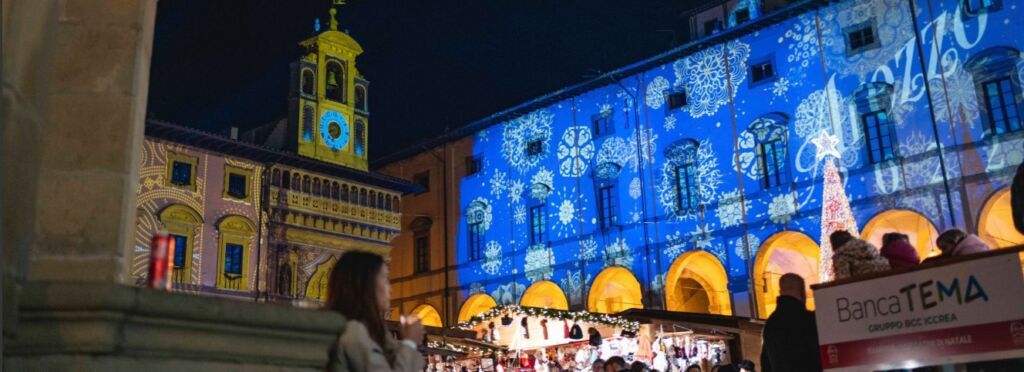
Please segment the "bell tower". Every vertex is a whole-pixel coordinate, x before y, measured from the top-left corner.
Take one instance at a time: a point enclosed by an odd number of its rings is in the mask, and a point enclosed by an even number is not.
[[[330,9],[329,27],[322,31],[319,18],[314,25],[315,35],[299,44],[305,49],[305,55],[291,65],[292,72],[288,131],[290,142],[297,154],[361,170],[368,170],[367,154],[368,122],[367,91],[369,82],[362,78],[356,67],[356,59],[363,51],[360,45],[346,33],[339,31],[336,17],[338,5],[344,5],[343,1],[335,0],[335,6]]]

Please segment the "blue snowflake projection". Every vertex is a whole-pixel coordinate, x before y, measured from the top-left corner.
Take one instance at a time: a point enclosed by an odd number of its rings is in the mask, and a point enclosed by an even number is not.
[[[521,173],[525,173],[536,167],[550,152],[550,142],[552,135],[552,126],[554,115],[548,111],[541,109],[518,118],[505,124],[503,130],[503,139],[501,151],[503,157],[511,167]],[[539,141],[541,146],[540,153],[531,155],[528,148],[530,143]]]
[[[639,169],[640,164],[652,164],[657,150],[657,143],[658,135],[654,133],[652,129],[648,129],[644,131],[634,130],[627,141],[627,147],[629,150],[624,160],[634,172]]]
[[[498,305],[518,305],[521,298],[526,289],[526,286],[520,283],[515,282],[511,282],[506,284],[500,285],[491,293],[491,297],[495,300]]]
[[[625,239],[620,237],[615,239],[612,244],[606,246],[604,255],[605,265],[608,266],[620,266],[628,269],[632,268],[634,258],[632,250],[629,246]]]
[[[752,234],[748,233],[746,235],[746,244],[748,244],[750,248],[749,256],[752,261],[755,256],[756,258],[757,251],[761,245],[761,239]],[[743,238],[739,237],[734,240],[733,245],[735,256],[741,258],[746,259],[747,257],[746,246]]]
[[[528,247],[525,254],[524,275],[532,282],[551,279],[553,272],[553,267],[555,264],[555,257],[552,249],[545,244],[536,244]]]
[[[664,131],[669,132],[675,129],[676,128],[677,120],[674,115],[670,114],[671,115],[666,116],[664,121],[663,126]]]
[[[482,197],[478,197],[469,204],[466,214],[468,223],[472,224],[475,223],[480,223],[485,232],[490,228],[493,217],[492,208],[488,200]]]
[[[796,213],[796,201],[793,193],[788,192],[782,194],[773,196],[768,209],[769,219],[773,222],[779,224],[785,224],[789,222]]]
[[[785,167],[786,151],[786,135],[788,127],[784,116],[777,114],[770,114],[755,119],[748,128],[741,132],[738,140],[739,156],[733,160],[738,160],[744,175],[753,180],[760,180],[764,178],[764,172],[760,155],[762,145],[768,145],[777,141],[782,145],[774,147],[779,159],[783,159],[780,163],[780,171]],[[769,171],[774,172],[775,168]]]
[[[560,286],[567,296],[570,303],[581,303],[583,283],[582,276],[582,271],[578,270],[567,270],[565,276],[560,281]]]
[[[840,139],[837,147],[841,154],[840,164],[844,167],[849,168],[856,165],[864,145],[863,133],[850,114],[851,109],[856,109],[840,93],[835,87],[835,76],[829,80],[825,89],[816,90],[798,104],[794,118],[793,131],[801,141],[794,160],[794,166],[797,171],[803,173],[818,172],[820,161],[816,157],[817,152],[810,140],[816,137],[824,130]]]
[[[531,179],[530,195],[533,199],[540,200],[544,200],[550,195],[554,188],[554,174],[545,168],[541,168]]]
[[[934,96],[932,100],[937,122],[949,123],[951,114],[955,118],[954,122],[960,125],[967,124],[968,128],[973,128],[979,117],[980,109],[974,79],[963,67],[961,66],[945,76],[936,76],[929,80],[929,87]]]
[[[668,149],[666,156],[670,159],[662,164],[660,175],[660,182],[656,187],[657,197],[659,202],[670,217],[674,219],[694,219],[698,216],[695,211],[677,211],[677,182],[676,167],[680,164],[693,162],[696,168],[695,176],[697,199],[700,203],[707,205],[711,204],[717,196],[718,189],[722,182],[722,174],[718,166],[718,158],[709,140],[706,139],[695,145],[691,142],[686,142],[674,145]]]
[[[778,44],[785,44],[788,51],[786,58],[787,65],[796,67],[791,74],[800,76],[814,59],[818,56],[819,48],[819,40],[815,23],[815,16],[811,13],[798,16],[784,34],[778,38]],[[821,40],[825,47],[831,47],[835,41],[831,39]]]
[[[685,251],[689,245],[688,242],[688,237],[683,235],[680,231],[676,231],[665,236],[665,247],[664,252],[669,259],[673,260]]]
[[[514,204],[520,202],[523,195],[525,189],[525,185],[522,181],[518,180],[513,180],[507,184],[508,195],[510,203]]]
[[[905,49],[915,35],[913,22],[905,1],[901,0],[842,1],[819,12],[821,19],[821,39],[834,41],[824,47],[830,70],[839,72],[839,74],[856,76],[863,82],[881,66],[886,65]],[[868,23],[873,24],[878,43],[878,47],[849,54],[845,40],[847,29]]]
[[[586,173],[589,162],[594,155],[595,151],[590,128],[586,126],[574,126],[568,128],[563,135],[558,148],[557,156],[560,162],[559,170],[561,175],[565,177],[580,177]]]
[[[676,79],[674,85],[677,89],[682,87],[687,92],[688,104],[682,108],[694,118],[714,115],[719,108],[727,104],[730,98],[734,98],[746,76],[748,68],[747,62],[750,52],[750,45],[740,41],[733,41],[728,43],[728,47],[719,45],[707,48],[674,63],[674,68]],[[729,97],[727,84],[731,82],[733,97]],[[726,69],[726,57],[729,61]]]
[[[619,137],[609,137],[603,141],[597,154],[596,161],[599,168],[613,165],[616,167],[614,174],[605,174],[601,177],[612,177],[617,176],[619,171],[631,157],[630,152],[630,148],[625,140]]]
[[[580,253],[580,258],[585,261],[591,261],[597,258],[598,250],[598,242],[591,236],[585,239],[581,240],[580,245],[581,252]]]
[[[718,207],[716,213],[717,214],[722,228],[740,225],[744,220],[744,210],[750,210],[750,201],[741,198],[739,190],[737,189],[731,191],[722,193],[718,199]]]
[[[517,204],[514,208],[513,216],[514,224],[521,225],[526,223],[527,215],[526,207],[522,204]]]
[[[670,84],[668,80],[661,76],[656,76],[648,85],[646,89],[646,99],[645,101],[648,107],[652,109],[660,109],[665,104],[666,98],[666,91],[670,88]]]
[[[492,240],[487,242],[484,251],[484,257],[483,261],[480,265],[481,270],[490,275],[497,275],[502,267],[503,260],[502,247],[500,243]]]
[[[486,290],[482,283],[478,282],[474,282],[470,284],[469,289],[467,296],[467,297],[472,296],[478,294],[486,294]]]
[[[500,170],[495,170],[495,171],[490,180],[490,193],[492,197],[496,200],[500,200],[502,196],[508,188],[508,182],[506,178],[507,174]]]
[[[988,162],[986,165],[986,173],[993,173],[1009,167],[1014,167],[1020,164],[1024,161],[1024,139],[1002,140],[996,139],[988,149]]]
[[[642,182],[639,177],[634,177],[630,182],[628,192],[629,196],[634,200],[639,199],[642,195]]]
[[[581,194],[577,192],[575,188],[563,187],[549,199],[552,203],[553,210],[550,216],[550,220],[554,221],[551,229],[560,237],[570,237],[576,235],[578,225],[583,222],[582,216],[586,213],[587,208],[586,203]]]

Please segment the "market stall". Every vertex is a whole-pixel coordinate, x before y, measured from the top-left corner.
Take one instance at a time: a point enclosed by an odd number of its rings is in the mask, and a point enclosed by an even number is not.
[[[645,309],[632,309],[616,314],[624,319],[641,323],[637,339],[652,346],[649,360],[642,352],[635,358],[649,364],[651,368],[663,371],[670,370],[683,370],[688,366],[695,365],[700,366],[702,371],[710,371],[714,366],[739,362],[744,359],[758,361],[760,356],[761,333],[764,322],[742,317]]]

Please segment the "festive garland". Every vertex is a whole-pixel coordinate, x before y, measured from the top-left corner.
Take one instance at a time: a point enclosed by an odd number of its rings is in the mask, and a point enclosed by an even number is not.
[[[601,324],[606,326],[620,328],[627,332],[634,333],[638,332],[640,326],[638,322],[632,321],[622,318],[606,314],[592,313],[584,311],[571,312],[553,309],[528,307],[523,307],[516,305],[499,305],[486,312],[473,317],[467,321],[457,326],[463,329],[471,329],[475,326],[506,313],[510,316],[516,317],[521,316],[542,317],[550,319],[563,320],[578,322]]]

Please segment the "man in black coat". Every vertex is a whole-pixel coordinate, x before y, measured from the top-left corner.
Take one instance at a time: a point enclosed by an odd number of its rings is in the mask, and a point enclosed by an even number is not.
[[[763,372],[809,372],[822,371],[814,313],[806,309],[805,283],[801,277],[795,274],[789,273],[784,275],[779,279],[780,295],[777,300],[777,307],[766,322],[763,332],[763,343],[761,362]]]

